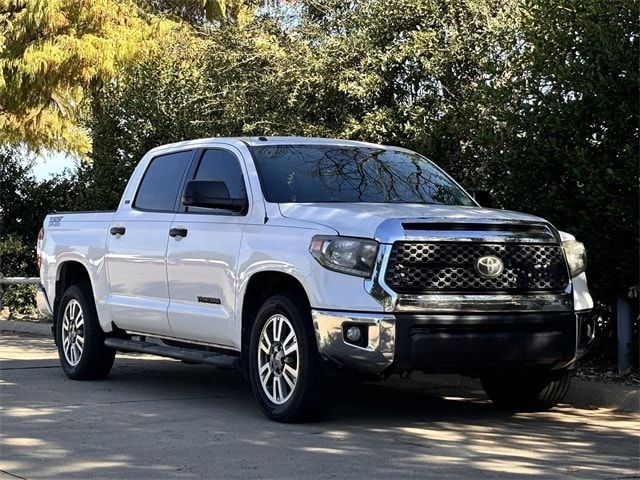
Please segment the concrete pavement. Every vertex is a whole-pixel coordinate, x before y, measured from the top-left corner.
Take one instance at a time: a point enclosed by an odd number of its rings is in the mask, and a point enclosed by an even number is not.
[[[238,374],[146,356],[120,355],[108,380],[96,382],[75,382],[67,379],[59,367],[51,338],[26,334],[4,333],[0,337],[0,479],[35,478],[163,479],[168,478],[276,478],[280,479],[373,478],[466,478],[470,479],[501,478],[640,478],[640,415],[600,407],[580,393],[586,382],[577,382],[567,403],[549,412],[512,415],[496,411],[486,399],[477,382],[453,377],[417,376],[406,382],[399,379],[342,386],[333,414],[323,423],[284,426],[265,419],[253,399],[249,387]],[[624,393],[637,399],[638,392],[628,388]]]

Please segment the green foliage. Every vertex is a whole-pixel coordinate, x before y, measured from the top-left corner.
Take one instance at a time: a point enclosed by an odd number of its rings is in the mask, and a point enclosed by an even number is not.
[[[0,276],[23,276],[25,272],[33,270],[33,265],[35,262],[35,253],[33,248],[25,244],[22,238],[15,235],[2,236],[0,239]],[[13,285],[11,286],[3,286],[2,299],[3,307],[8,307],[11,313],[26,314],[35,314],[35,291],[32,285]]]
[[[204,8],[206,18],[210,21],[217,21],[224,24],[234,23],[240,25],[247,23],[252,17],[255,10],[261,2],[255,0],[251,1],[241,0],[199,0],[200,5]]]
[[[254,18],[255,11],[263,2],[255,0],[137,0],[137,4],[142,8],[158,15],[179,19],[194,25],[203,25],[207,22],[213,22],[223,25],[228,24],[243,25]]]
[[[252,19],[260,2],[256,0],[97,0],[79,2],[74,0],[0,0],[0,143],[9,144],[23,143],[35,150],[46,148],[78,153],[85,156],[91,149],[91,134],[83,125],[87,111],[87,102],[103,84],[114,80],[123,69],[145,58],[166,36],[178,28],[180,35],[185,34],[173,20],[184,20],[201,25],[209,21],[221,25],[244,25]]]
[[[0,276],[23,276],[27,273],[33,273],[34,267],[31,265],[35,263],[35,250],[34,246],[27,245],[20,236],[12,235],[3,236],[0,245]]]
[[[104,86],[94,102],[92,119],[89,125],[94,135],[94,149],[89,163],[82,169],[81,177],[87,188],[88,207],[93,208],[115,208],[131,171],[145,152],[158,145],[197,137],[283,133],[311,134],[315,132],[330,133],[325,127],[301,123],[299,110],[287,107],[291,92],[298,88],[305,71],[296,64],[308,53],[270,20],[258,20],[245,28],[232,27],[206,30],[206,36],[176,36],[161,45],[150,59],[127,70],[118,80]]]
[[[117,206],[122,190],[133,169],[143,154],[149,149],[162,144],[207,135],[207,105],[209,84],[205,81],[203,69],[197,67],[209,44],[204,44],[199,38],[175,36],[171,41],[164,43],[148,61],[132,67],[118,80],[105,85],[93,102],[93,115],[89,125],[94,134],[94,150],[90,161],[79,175],[86,186],[87,207],[95,209],[111,209]]]
[[[492,153],[482,161],[483,175],[479,177],[483,185],[493,190],[503,206],[539,214],[585,242],[589,255],[589,281],[599,299],[610,301],[638,282],[638,154],[638,109],[639,63],[637,2],[626,0],[595,2],[580,0],[539,0],[529,2],[519,24],[510,27],[512,38],[517,38],[518,49],[512,47],[513,40],[499,46],[506,56],[497,65],[492,84],[482,92],[485,96],[477,102],[495,118],[494,124],[485,125],[477,141]]]
[[[8,307],[10,317],[15,314],[33,316],[37,314],[37,308],[35,301],[36,290],[35,285],[13,285],[8,287],[4,287],[2,302],[4,307]]]
[[[78,184],[72,176],[59,176],[40,182],[35,179],[31,171],[31,163],[28,157],[16,149],[3,147],[0,151],[0,235],[14,235],[23,240],[34,248],[38,233],[45,215],[53,211],[73,210],[81,205],[80,190]],[[15,271],[14,275],[36,274],[35,270],[30,267],[28,271]]]
[[[55,177],[39,183],[31,173],[31,165],[28,157],[17,150],[5,147],[0,149],[0,276],[37,276],[35,247],[38,233],[45,215],[53,210],[69,210],[82,203],[78,195],[78,184],[73,178],[63,177]],[[35,312],[35,300],[33,286],[11,286],[6,289],[3,296],[3,304],[9,307],[13,313],[30,314]]]

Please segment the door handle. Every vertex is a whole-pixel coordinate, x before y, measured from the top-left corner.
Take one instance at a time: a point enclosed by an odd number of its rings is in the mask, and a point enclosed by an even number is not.
[[[111,227],[110,232],[111,235],[124,235],[126,231],[126,228],[122,226],[118,226],[120,227]]]
[[[189,231],[185,228],[171,228],[168,234],[172,237],[186,237],[188,232]]]

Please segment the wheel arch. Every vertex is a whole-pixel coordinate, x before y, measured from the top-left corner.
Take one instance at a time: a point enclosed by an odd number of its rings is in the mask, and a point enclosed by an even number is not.
[[[243,371],[247,375],[249,345],[252,327],[255,320],[256,315],[266,299],[276,294],[289,294],[294,295],[305,303],[309,309],[310,305],[309,297],[301,281],[289,273],[272,270],[270,271],[262,271],[254,273],[249,279],[242,298],[241,317],[241,351]]]
[[[55,294],[53,305],[53,326],[55,331],[58,314],[58,310],[60,306],[60,302],[64,293],[71,285],[82,284],[86,284],[90,289],[95,302],[94,292],[90,275],[88,270],[84,264],[76,260],[69,260],[61,263],[58,267],[56,275]]]

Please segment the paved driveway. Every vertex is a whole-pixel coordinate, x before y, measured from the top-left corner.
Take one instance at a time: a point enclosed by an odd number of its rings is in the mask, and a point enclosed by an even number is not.
[[[342,387],[340,398],[330,418],[321,424],[281,425],[264,418],[239,374],[145,356],[119,355],[109,380],[97,382],[74,382],[67,379],[57,365],[56,353],[49,338],[4,333],[0,338],[0,478],[87,478],[106,479],[225,478],[323,479],[332,478],[392,479],[409,477],[442,479],[453,478],[635,478],[639,475],[640,416],[590,406],[582,398],[569,397],[574,406],[564,405],[546,413],[508,415],[494,410],[476,383],[452,377],[424,377]]]

